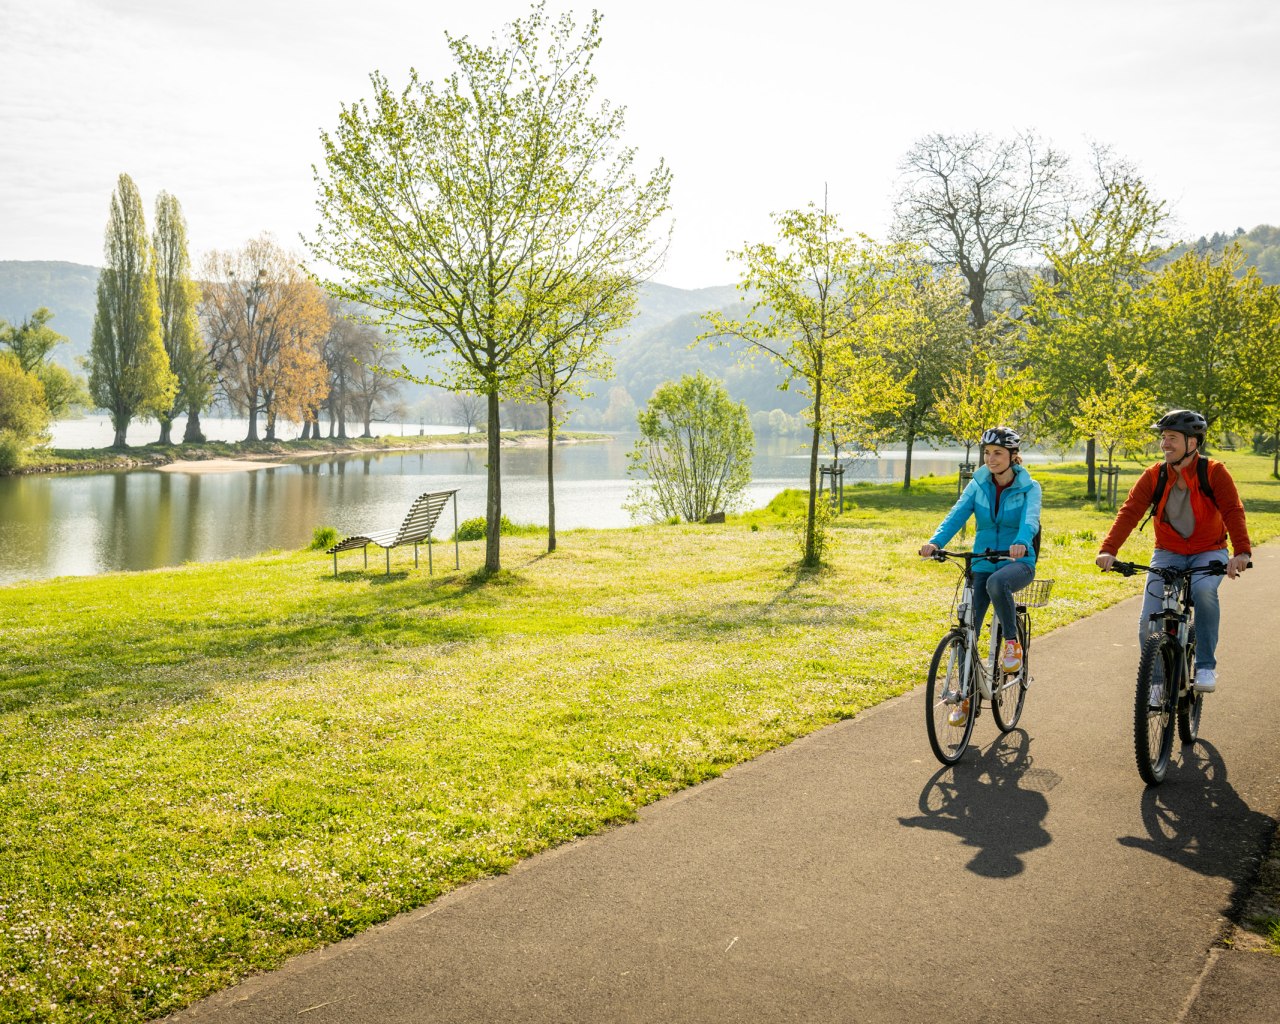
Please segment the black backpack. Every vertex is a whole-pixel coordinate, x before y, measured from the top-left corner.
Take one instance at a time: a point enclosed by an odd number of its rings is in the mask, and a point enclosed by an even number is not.
[[[1149,512],[1139,528],[1140,532],[1156,512],[1168,483],[1168,462],[1161,462]],[[1201,492],[1217,507],[1216,499],[1208,477],[1208,459],[1202,455],[1197,460],[1197,473]]]

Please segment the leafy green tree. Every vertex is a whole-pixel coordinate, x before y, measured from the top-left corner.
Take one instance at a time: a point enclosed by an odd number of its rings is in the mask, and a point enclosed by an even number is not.
[[[48,326],[54,315],[47,307],[39,307],[16,328],[0,320],[0,343],[14,353],[24,371],[37,377],[43,385],[44,401],[52,420],[61,419],[74,408],[88,406],[92,401],[83,378],[73,374],[63,367],[48,361],[49,354],[56,345],[66,343],[68,339]]]
[[[1280,286],[1270,285],[1259,291],[1255,297],[1256,308],[1249,321],[1249,329],[1242,340],[1242,357],[1252,370],[1247,378],[1246,405],[1239,418],[1270,437],[1273,457],[1273,475],[1280,480]]]
[[[881,247],[865,236],[849,237],[843,233],[835,216],[811,203],[805,208],[774,215],[779,242],[750,245],[733,255],[743,266],[738,290],[755,300],[746,319],[735,319],[718,310],[704,315],[711,328],[699,337],[713,341],[735,339],[747,344],[749,354],[762,353],[782,368],[786,376],[782,388],[797,387],[809,400],[807,417],[812,429],[805,565],[818,564],[813,542],[818,484],[818,461],[822,432],[831,424],[849,419],[827,407],[842,393],[861,394],[858,372],[873,369],[882,346],[878,332],[902,283],[894,271],[894,257],[899,252]]]
[[[1218,257],[1211,253],[1189,252],[1162,268],[1152,284],[1152,326],[1149,368],[1152,388],[1163,405],[1197,409],[1207,418],[1210,429],[1245,423],[1252,391],[1251,380],[1260,369],[1253,364],[1251,337],[1274,329],[1262,281],[1255,268],[1247,266],[1240,246],[1232,244]]]
[[[192,279],[187,240],[187,226],[179,201],[163,190],[156,199],[153,237],[161,333],[170,368],[177,377],[178,387],[172,406],[158,414],[161,429],[159,444],[171,444],[171,422],[185,410],[188,417],[183,442],[200,442],[204,440],[199,421],[200,413],[211,404],[216,376],[200,331],[197,314],[201,291]]]
[[[1103,392],[1109,384],[1108,360],[1122,366],[1148,366],[1154,330],[1150,285],[1155,262],[1168,250],[1161,240],[1167,214],[1164,202],[1155,200],[1141,181],[1130,177],[1113,183],[1083,218],[1072,220],[1060,243],[1048,253],[1049,273],[1032,283],[1032,299],[1023,310],[1021,352],[1024,363],[1034,366],[1045,397],[1038,410],[1052,433],[1070,437],[1082,397],[1092,391]],[[1096,496],[1095,439],[1088,438],[1088,498]]]
[[[733,402],[722,384],[700,372],[660,386],[637,418],[641,435],[629,456],[629,474],[648,477],[634,488],[624,505],[636,518],[645,517],[658,521],[675,518],[698,523],[712,513],[737,508],[750,481],[754,441],[746,405]]]
[[[913,452],[915,441],[933,439],[944,433],[934,413],[945,376],[962,368],[974,341],[969,325],[969,307],[962,278],[955,270],[938,274],[929,265],[915,264],[905,268],[911,287],[902,293],[902,309],[889,322],[885,357],[893,377],[900,382],[907,392],[907,401],[883,421],[892,428],[892,436],[906,444],[903,490],[911,489]]]
[[[1111,382],[1102,390],[1092,389],[1078,401],[1078,410],[1071,420],[1078,437],[1094,439],[1106,454],[1106,469],[1109,475],[1113,472],[1114,459],[1117,451],[1134,455],[1148,446],[1152,439],[1151,427],[1156,407],[1156,396],[1141,384],[1146,369],[1139,366],[1121,367],[1109,359],[1106,366]]]
[[[17,356],[11,352],[0,351],[0,472],[10,472],[21,465],[25,451],[35,442],[42,439],[49,422],[49,414],[41,381],[35,375],[24,370]]]
[[[451,355],[446,371],[414,379],[487,396],[488,448],[486,571],[500,569],[501,468],[500,397],[519,390],[547,338],[570,327],[565,311],[587,307],[579,287],[593,295],[602,284],[624,295],[658,266],[666,243],[651,230],[667,214],[671,175],[661,162],[644,178],[635,174],[635,150],[620,145],[625,109],[596,101],[597,81],[590,65],[601,42],[599,14],[594,14],[580,36],[570,15],[550,23],[540,3],[486,47],[447,35],[457,70],[437,84],[416,75],[398,95],[378,72],[371,76],[374,98],[343,108],[335,133],[322,135],[325,171],[316,173],[321,224],[309,246],[315,258],[339,271],[325,288],[368,311],[368,317],[423,353]]]
[[[1037,390],[1030,368],[1012,369],[1003,367],[985,346],[977,346],[972,350],[966,367],[944,375],[937,403],[936,415],[945,437],[965,447],[966,463],[970,462],[970,448],[979,443],[983,430],[998,425],[1017,426],[1022,433],[1021,423],[1028,408],[1036,399]]]
[[[91,347],[89,388],[95,403],[108,411],[115,431],[113,447],[125,447],[128,427],[133,418],[159,416],[171,408],[178,384],[177,377],[170,371],[162,335],[154,259],[146,231],[142,200],[136,186],[127,174],[121,174],[112,197],[104,250],[104,266],[99,278]]]
[[[548,507],[548,552],[556,551],[554,463],[555,430],[567,421],[570,414],[565,407],[566,399],[590,397],[586,385],[587,378],[605,380],[613,375],[612,361],[606,349],[613,333],[625,327],[635,313],[636,290],[609,286],[595,291],[575,289],[589,308],[566,307],[562,324],[551,324],[537,346],[537,352],[526,380],[527,396],[543,405],[546,414]]]

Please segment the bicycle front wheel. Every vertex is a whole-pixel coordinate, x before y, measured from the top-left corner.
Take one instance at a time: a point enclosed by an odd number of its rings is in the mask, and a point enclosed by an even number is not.
[[[1154,786],[1162,782],[1169,764],[1174,732],[1173,723],[1175,704],[1177,699],[1179,646],[1175,637],[1163,631],[1149,635],[1143,646],[1137,680],[1134,711],[1135,754],[1139,773],[1145,783]]]
[[[1183,744],[1191,744],[1197,741],[1204,698],[1203,694],[1195,691],[1194,686],[1188,686],[1186,694],[1179,704],[1177,717],[1179,737]],[[1195,665],[1195,630],[1193,625],[1189,630],[1186,646],[1186,678],[1189,682],[1194,679]]]
[[[1018,632],[1023,651],[1023,666],[1017,673],[1005,674],[998,664],[992,666],[992,686],[993,692],[992,709],[998,728],[1005,733],[1012,731],[1019,721],[1026,695],[1025,681],[1029,678],[1029,638],[1027,616],[1018,615]],[[1003,646],[1003,632],[997,624],[997,661]]]
[[[931,662],[925,696],[926,723],[929,740],[936,757],[945,765],[955,764],[963,754],[970,740],[976,713],[976,696],[965,677],[965,646],[963,634],[951,631],[941,640]]]

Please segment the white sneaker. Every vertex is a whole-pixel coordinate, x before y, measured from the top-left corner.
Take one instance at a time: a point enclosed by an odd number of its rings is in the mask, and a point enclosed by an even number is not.
[[[1211,693],[1215,691],[1216,687],[1216,670],[1208,668],[1197,668],[1195,673],[1194,690],[1199,693]]]

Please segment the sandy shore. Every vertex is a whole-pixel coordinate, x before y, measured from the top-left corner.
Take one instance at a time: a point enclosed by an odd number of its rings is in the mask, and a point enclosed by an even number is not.
[[[177,472],[198,474],[236,472],[280,467],[281,463],[256,461],[245,459],[207,459],[205,460],[178,460],[156,468],[162,472]]]

